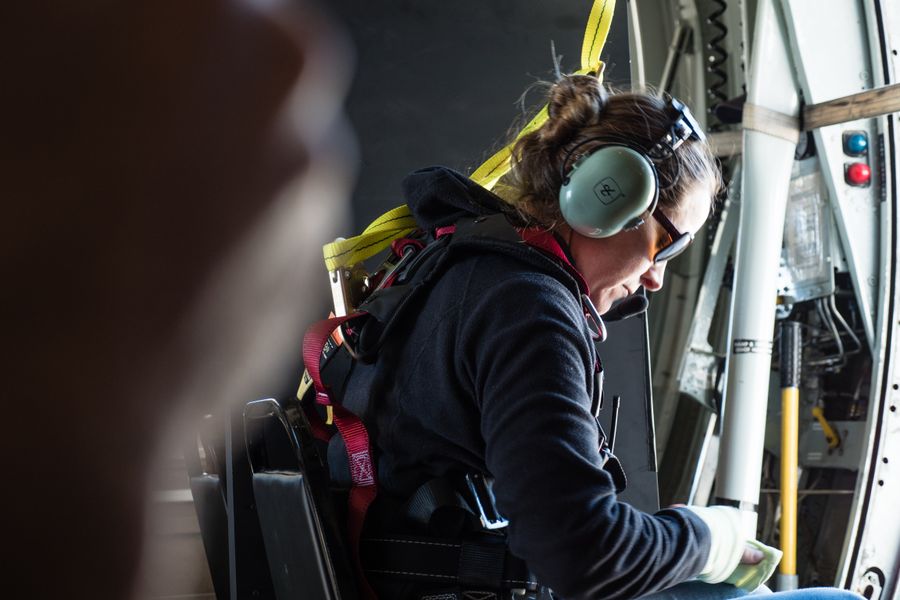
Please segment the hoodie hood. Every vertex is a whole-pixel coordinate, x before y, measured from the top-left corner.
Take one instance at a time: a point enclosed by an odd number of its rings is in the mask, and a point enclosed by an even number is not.
[[[508,212],[508,204],[497,196],[465,176],[449,168],[438,166],[434,166],[412,172],[402,181],[402,189],[408,205],[415,219],[423,229],[429,230],[454,224],[462,218]]]

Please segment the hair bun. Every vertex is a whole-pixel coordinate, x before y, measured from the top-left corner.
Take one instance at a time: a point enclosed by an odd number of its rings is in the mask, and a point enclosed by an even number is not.
[[[588,75],[566,75],[553,84],[549,91],[548,108],[549,118],[543,129],[543,137],[548,140],[552,139],[558,143],[564,143],[576,134],[579,129],[598,123],[608,101],[609,96],[602,84],[596,77]]]

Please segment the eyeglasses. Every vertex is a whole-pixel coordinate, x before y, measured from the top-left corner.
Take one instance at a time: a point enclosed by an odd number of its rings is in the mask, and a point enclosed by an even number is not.
[[[656,251],[653,259],[654,263],[660,263],[671,259],[679,255],[687,249],[693,240],[693,235],[689,232],[680,232],[657,206],[652,213],[653,218],[666,230],[670,238],[669,242]]]

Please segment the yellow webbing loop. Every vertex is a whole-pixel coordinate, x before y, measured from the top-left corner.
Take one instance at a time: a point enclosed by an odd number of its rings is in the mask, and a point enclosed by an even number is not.
[[[575,74],[593,74],[602,81],[604,63],[598,59],[606,41],[610,28],[615,6],[615,0],[594,0],[583,39],[581,55],[581,67]],[[548,119],[548,109],[546,105],[517,135],[514,141],[493,155],[472,173],[471,179],[486,189],[492,189],[500,178],[507,174],[511,168],[510,159],[513,145],[522,137],[540,127]]]
[[[406,205],[401,205],[382,215],[374,221],[359,235],[352,238],[339,240],[325,245],[323,251],[326,267],[329,272],[344,267],[359,263],[388,247],[393,240],[408,234],[418,226]]]
[[[545,105],[536,116],[518,133],[514,141],[497,152],[488,159],[471,174],[470,178],[477,183],[488,190],[492,189],[499,179],[510,170],[510,157],[513,146],[520,138],[538,128],[545,123],[548,117],[548,109]]]
[[[611,26],[613,14],[615,7],[615,0],[594,0],[586,28],[581,51],[581,70],[585,72],[593,71],[600,76],[602,71],[602,62],[598,59],[605,44]]]
[[[323,248],[326,267],[329,272],[361,262],[377,254],[389,246],[392,241],[412,232],[417,226],[406,205],[402,205],[386,213],[374,221],[358,236],[326,244]],[[585,31],[581,54],[581,68],[575,73],[580,74],[593,73],[602,81],[604,65],[599,57],[607,39],[615,6],[615,0],[594,0]],[[488,190],[492,189],[499,179],[510,170],[510,156],[513,145],[518,139],[540,127],[548,119],[548,110],[546,106],[517,134],[515,141],[493,155],[472,173],[471,179]]]

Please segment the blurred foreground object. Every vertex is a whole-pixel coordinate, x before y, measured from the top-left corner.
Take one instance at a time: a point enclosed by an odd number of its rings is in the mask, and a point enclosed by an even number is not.
[[[305,4],[235,0],[200,0],[196,2],[87,2],[8,5],[0,22],[4,89],[0,97],[0,186],[5,215],[0,222],[5,410],[0,450],[4,458],[3,531],[4,597],[126,598],[133,593],[139,561],[146,474],[169,422],[199,405],[246,399],[291,364],[306,315],[302,289],[307,272],[317,272],[322,229],[339,230],[352,173],[347,157],[352,146],[341,111],[349,71],[343,42],[322,17]]]

